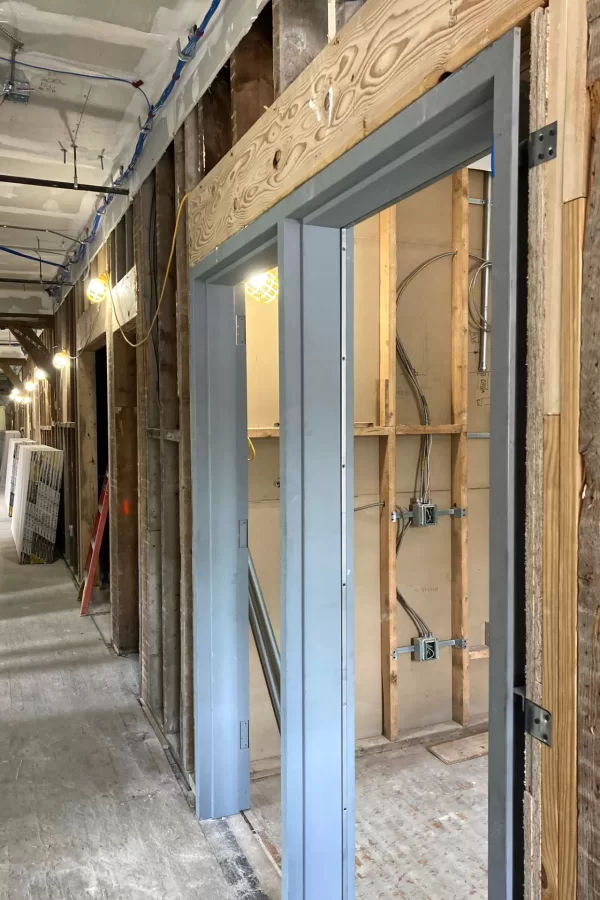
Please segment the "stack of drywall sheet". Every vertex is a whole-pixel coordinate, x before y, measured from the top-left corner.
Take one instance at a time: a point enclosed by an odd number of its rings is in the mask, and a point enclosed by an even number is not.
[[[15,492],[14,511],[11,528],[17,550],[19,562],[24,564],[49,563],[53,561],[61,490],[63,467],[63,451],[43,445],[31,444],[20,446]]]
[[[19,436],[16,438],[11,438],[9,442],[5,487],[5,501],[9,517],[13,515],[14,495],[20,445],[36,443],[30,439],[22,438]]]
[[[10,431],[2,430],[0,433],[0,489],[4,488],[6,477],[10,439],[20,437],[20,433],[17,431]]]

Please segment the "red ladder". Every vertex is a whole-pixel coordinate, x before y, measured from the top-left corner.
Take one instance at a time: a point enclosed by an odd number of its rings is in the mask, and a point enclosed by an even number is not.
[[[89,607],[100,550],[109,508],[109,492],[108,469],[105,474],[103,484],[100,495],[98,509],[96,514],[82,582],[79,594],[81,601],[80,617],[86,615]]]

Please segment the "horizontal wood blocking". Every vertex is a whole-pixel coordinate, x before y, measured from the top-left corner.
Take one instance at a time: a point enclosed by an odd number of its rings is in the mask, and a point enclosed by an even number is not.
[[[418,436],[425,434],[448,435],[466,433],[466,425],[460,424],[435,425],[403,424],[392,426],[378,425],[367,423],[355,423],[354,430],[355,437],[381,437],[394,432],[398,435]],[[279,438],[280,429],[276,426],[263,428],[257,427],[248,429],[248,436],[253,440],[264,438]],[[159,429],[148,429],[153,435],[159,438],[160,434],[154,434]]]
[[[475,646],[470,648],[469,652],[469,656],[470,660],[489,659],[490,653],[490,648],[487,646]]]

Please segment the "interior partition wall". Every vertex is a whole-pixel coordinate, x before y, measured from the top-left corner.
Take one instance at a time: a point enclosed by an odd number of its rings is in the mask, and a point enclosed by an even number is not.
[[[520,35],[516,29],[414,103],[200,262],[191,272],[190,335],[191,367],[197,815],[202,818],[230,815],[249,806],[248,708],[247,473],[244,315],[241,284],[258,269],[280,266],[280,392],[282,675],[282,830],[283,900],[351,900],[354,896],[354,775],[353,592],[352,225],[493,151],[495,188],[493,231],[494,377],[491,430],[490,615],[489,900],[512,900],[522,893],[523,753],[514,731],[522,730],[520,683],[522,644],[515,641],[515,573],[524,561],[515,559],[515,514],[525,508],[515,475],[517,376],[517,216]]]

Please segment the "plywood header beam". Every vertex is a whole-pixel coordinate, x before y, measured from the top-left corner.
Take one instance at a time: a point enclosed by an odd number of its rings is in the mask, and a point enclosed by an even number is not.
[[[189,201],[189,258],[192,266],[312,177],[431,88],[447,73],[455,70],[541,5],[540,0],[509,0],[501,5],[494,0],[477,0],[460,6],[448,0],[416,5],[408,0],[368,0],[338,35],[246,133],[234,148],[197,187]]]

